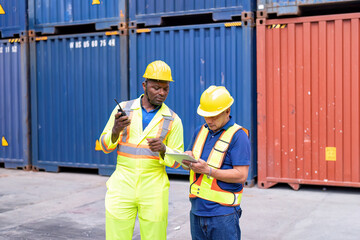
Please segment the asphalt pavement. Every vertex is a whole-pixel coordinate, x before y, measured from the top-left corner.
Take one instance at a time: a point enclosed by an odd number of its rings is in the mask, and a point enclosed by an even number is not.
[[[65,172],[55,173],[15,170],[0,168],[0,240],[44,240],[71,239],[75,240],[96,239],[105,239],[105,217],[104,200],[106,189],[105,184],[108,178],[94,173],[72,172]],[[305,240],[309,239],[344,240],[360,240],[360,188],[309,186],[303,185],[297,192],[285,184],[280,184],[268,189],[260,189],[256,186],[245,188],[241,205],[243,210],[243,214],[240,220],[243,240]],[[174,176],[170,175],[169,211],[168,240],[184,240],[191,239],[189,221],[190,204],[188,198],[188,184],[187,177]],[[133,239],[141,239],[138,222],[135,226]]]

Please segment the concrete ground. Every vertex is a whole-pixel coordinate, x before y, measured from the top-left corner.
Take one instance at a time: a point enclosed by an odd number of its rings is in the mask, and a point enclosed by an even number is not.
[[[105,183],[108,177],[85,173],[63,172],[59,173],[33,172],[0,168],[0,239],[12,240],[75,239],[105,239],[105,227],[104,198],[106,190]],[[256,187],[245,188],[242,203],[243,213],[240,223],[242,231],[242,239],[257,240],[271,240],[322,239],[326,240],[337,239],[360,239],[360,189],[354,188],[349,188],[310,186],[302,186],[299,191],[294,191],[287,185],[283,184],[264,190]],[[171,176],[168,235],[168,239],[175,240],[183,240],[190,239],[189,213],[190,205],[187,197],[188,189],[187,179]],[[133,239],[140,239],[139,227],[136,222]]]

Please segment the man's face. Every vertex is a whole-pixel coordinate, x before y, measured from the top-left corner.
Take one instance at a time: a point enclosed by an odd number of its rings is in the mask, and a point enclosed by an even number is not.
[[[230,110],[230,108],[228,109],[216,116],[212,117],[204,117],[205,120],[208,125],[209,129],[210,129],[215,132],[216,132],[222,128],[229,120]]]
[[[153,105],[159,106],[160,105],[165,101],[168,95],[169,91],[169,82],[167,81],[163,81],[149,80],[149,79],[144,82],[143,81],[143,86],[144,92],[147,97],[149,102]]]

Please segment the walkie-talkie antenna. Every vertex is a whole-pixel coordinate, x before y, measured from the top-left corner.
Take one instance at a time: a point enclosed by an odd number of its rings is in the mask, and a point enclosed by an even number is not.
[[[116,99],[115,97],[114,100],[118,105],[120,110],[121,109],[122,110],[121,106],[120,105]]]
[[[115,97],[114,100],[117,104],[119,108],[118,111],[118,112],[122,112],[121,113],[120,117],[125,116],[126,116],[126,113],[125,113],[116,99]]]

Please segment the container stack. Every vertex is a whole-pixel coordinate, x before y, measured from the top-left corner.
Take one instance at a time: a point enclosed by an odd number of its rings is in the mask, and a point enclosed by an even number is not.
[[[108,1],[98,0],[65,0],[50,2],[41,0],[29,1],[29,32],[31,71],[31,80],[32,162],[33,168],[37,170],[56,171],[63,167],[98,169],[100,175],[110,175],[115,168],[116,153],[105,155],[100,149],[98,139],[115,104],[114,97],[119,101],[128,99],[128,44],[126,2],[122,0],[112,0]]]
[[[0,163],[7,168],[11,168],[30,169],[31,164],[30,147],[30,108],[29,104],[30,98],[28,90],[29,88],[29,58],[27,28],[27,1],[8,1],[0,0],[0,136],[1,140],[0,151]]]
[[[129,76],[130,98],[137,98],[143,91],[141,83],[147,64],[155,60],[164,60],[171,68],[174,81],[171,85],[166,104],[176,112],[182,120],[184,128],[184,134],[185,148],[187,148],[196,127],[205,122],[196,112],[202,92],[211,85],[224,85],[236,99],[232,109],[232,115],[237,123],[250,130],[252,149],[252,164],[249,171],[248,185],[253,184],[257,173],[256,138],[256,66],[254,14],[255,6],[254,1],[248,0],[228,1],[172,1],[156,0],[150,1],[140,0],[136,1],[130,0],[129,5],[129,61],[130,69]],[[168,173],[181,174],[189,174],[184,169],[168,169]]]
[[[360,117],[359,113],[360,99],[360,71],[360,17],[358,1],[288,1],[282,5],[275,1],[258,0],[257,25],[257,65],[258,121],[258,185],[262,188],[268,188],[278,183],[286,183],[296,190],[303,184],[360,187]],[[323,14],[310,16],[318,10]],[[338,14],[333,14],[335,7]],[[279,18],[285,15],[289,18]]]
[[[187,147],[196,127],[205,121],[196,113],[201,93],[211,85],[225,85],[236,100],[231,112],[236,122],[251,131],[252,161],[247,184],[253,184],[257,173],[256,134],[256,117],[255,20],[254,16],[255,4],[253,0],[214,1],[114,0],[61,0],[57,1],[39,0],[8,1],[0,0],[0,94],[0,135],[2,142],[0,154],[0,161],[8,168],[23,168],[56,172],[65,167],[98,169],[99,174],[110,175],[115,168],[116,153],[105,155],[100,150],[98,139],[115,104],[114,98],[120,101],[136,98],[142,93],[142,76],[148,63],[160,59],[168,63],[172,69],[175,81],[166,103],[179,114],[183,121],[185,132],[185,146]],[[167,169],[170,174],[189,174],[181,169]]]

